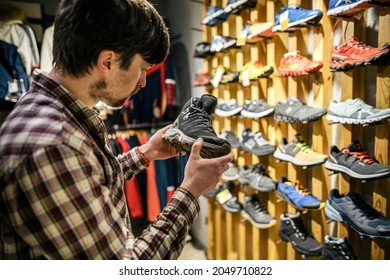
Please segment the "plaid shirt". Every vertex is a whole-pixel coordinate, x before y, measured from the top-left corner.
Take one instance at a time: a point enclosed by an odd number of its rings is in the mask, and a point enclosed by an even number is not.
[[[123,187],[124,181],[132,178],[146,167],[136,149],[116,157],[112,153],[104,124],[94,111],[88,108],[57,83],[42,74],[35,74],[30,91],[21,98],[7,119],[0,131],[0,259],[174,259],[178,257],[185,243],[185,237],[199,210],[199,205],[189,192],[181,188],[177,189],[171,201],[152,225],[137,238],[132,234],[129,215]]]

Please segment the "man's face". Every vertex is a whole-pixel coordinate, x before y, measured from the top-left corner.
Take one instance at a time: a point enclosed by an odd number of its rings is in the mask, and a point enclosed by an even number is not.
[[[110,106],[116,108],[121,108],[125,101],[146,85],[146,72],[150,67],[151,65],[143,59],[140,55],[136,54],[128,69],[121,69],[119,60],[112,64],[112,70],[106,78],[98,81],[90,87],[90,94],[92,99],[96,100],[96,102],[101,101]]]

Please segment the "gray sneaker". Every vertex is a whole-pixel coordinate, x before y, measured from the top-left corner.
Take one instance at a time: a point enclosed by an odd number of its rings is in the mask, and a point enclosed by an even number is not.
[[[263,100],[246,100],[242,110],[241,112],[241,116],[250,118],[257,119],[261,117],[267,116],[273,113],[274,111],[274,107],[273,107],[268,104]]]
[[[238,105],[235,99],[231,99],[230,101],[226,101],[218,102],[218,103],[215,110],[215,115],[222,117],[230,117],[239,113],[243,108],[242,106]]]
[[[239,177],[239,169],[232,163],[228,163],[229,168],[222,174],[222,180],[229,181],[234,181],[238,179]]]
[[[241,143],[241,147],[246,151],[258,156],[264,156],[268,155],[273,154],[276,148],[275,146],[270,145],[270,143],[265,139],[264,138],[261,132],[253,133],[250,128],[247,128],[243,131],[242,136],[240,141]]]
[[[254,226],[261,229],[270,228],[276,224],[276,219],[270,215],[266,208],[259,200],[257,194],[250,195],[245,195],[244,200],[245,201],[241,212],[242,217],[250,222]]]
[[[285,103],[283,102],[278,102],[276,105],[274,118],[279,121],[292,122],[300,122],[304,123],[317,120],[322,116],[326,114],[326,109],[322,108],[316,108],[305,105],[300,100],[293,97],[288,97]]]
[[[344,102],[339,102],[335,100],[331,101],[326,119],[330,122],[334,123],[351,124],[365,124],[377,122],[388,119],[390,118],[390,108],[386,109],[378,109],[365,103],[362,99],[357,98],[355,99],[348,99]]]
[[[240,167],[239,171],[239,175],[238,179],[239,183],[245,185],[249,185],[254,189],[258,191],[265,192],[269,192],[275,190],[276,186],[276,184],[265,171],[264,167],[259,164],[256,164],[251,167],[249,167],[246,165]]]
[[[232,148],[239,148],[241,146],[238,138],[233,132],[229,131],[223,131],[217,136],[223,139],[225,139],[230,143]]]

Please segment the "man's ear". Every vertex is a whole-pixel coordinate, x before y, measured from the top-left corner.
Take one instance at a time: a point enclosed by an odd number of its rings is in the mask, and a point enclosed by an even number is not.
[[[111,50],[104,50],[102,51],[101,51],[98,57],[97,64],[97,66],[99,70],[103,75],[108,74],[108,73],[112,68],[114,64],[114,62],[116,58],[116,53]]]

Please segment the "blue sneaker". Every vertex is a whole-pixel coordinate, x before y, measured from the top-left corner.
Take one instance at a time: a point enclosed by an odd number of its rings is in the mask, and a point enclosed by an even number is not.
[[[321,19],[323,15],[322,11],[317,9],[313,10],[309,10],[301,8],[298,4],[293,6],[283,7],[281,13],[277,13],[275,19],[275,25],[272,29],[273,32],[283,31],[287,30],[292,27],[300,27],[308,25],[313,25],[318,23]],[[285,16],[288,20],[288,24],[287,29],[283,30],[282,28],[281,21]]]
[[[371,238],[381,238],[390,239],[390,222],[375,209],[369,205],[356,193],[350,192],[346,195],[341,195],[337,189],[332,189],[329,197],[326,202],[325,213],[328,218],[335,221],[348,223],[350,227],[354,229],[360,236],[367,236]]]
[[[277,194],[287,202],[291,204],[294,207],[299,210],[319,210],[325,207],[325,203],[320,200],[314,196],[303,186],[297,181],[293,183],[283,176],[279,181],[276,187]]]
[[[374,1],[370,0],[330,0],[327,15],[333,17],[351,17],[364,10],[371,7],[376,6],[376,5],[372,3]]]
[[[228,16],[220,6],[210,6],[206,12],[206,17],[203,19],[202,24],[212,26],[216,25],[218,23],[226,20]]]

